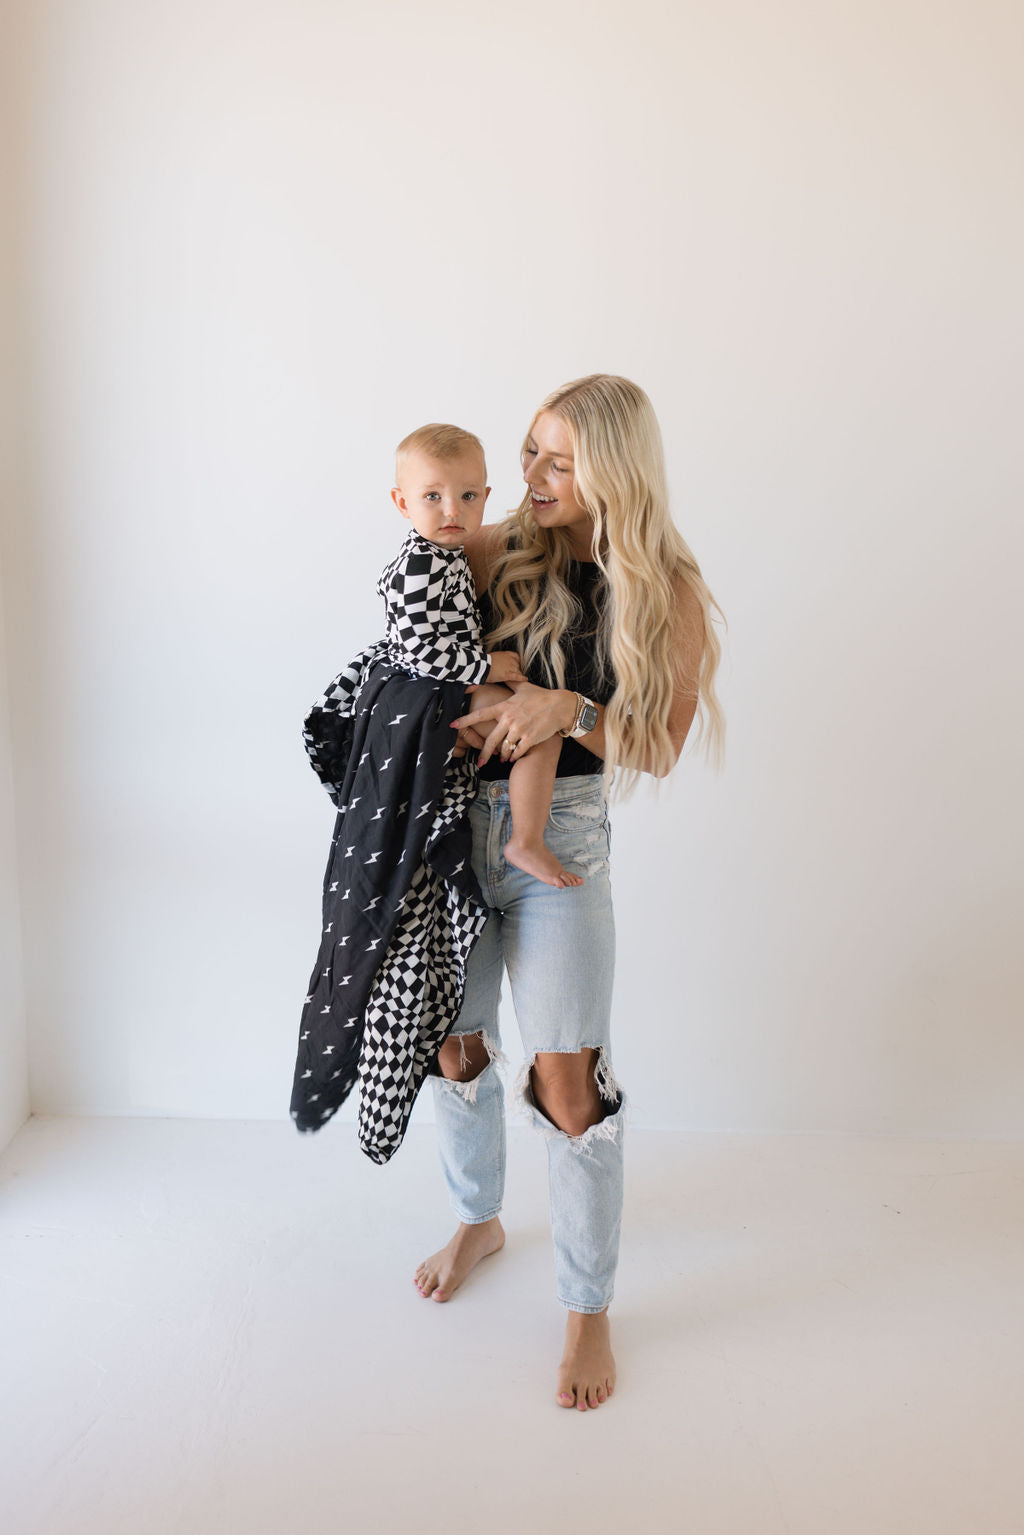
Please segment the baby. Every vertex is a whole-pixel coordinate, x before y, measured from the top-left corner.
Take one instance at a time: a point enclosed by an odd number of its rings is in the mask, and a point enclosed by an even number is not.
[[[399,554],[380,576],[378,590],[385,600],[387,617],[386,651],[391,660],[414,674],[475,685],[500,682],[514,689],[526,681],[514,651],[484,652],[472,578],[462,546],[481,526],[489,489],[482,445],[473,434],[451,425],[431,424],[417,429],[399,444],[396,455],[396,484],[391,493],[395,505],[412,526]],[[531,748],[511,769],[508,788],[514,834],[503,850],[505,860],[553,887],[566,888],[582,885],[582,878],[567,871],[545,845],[544,836],[561,745],[557,735]]]

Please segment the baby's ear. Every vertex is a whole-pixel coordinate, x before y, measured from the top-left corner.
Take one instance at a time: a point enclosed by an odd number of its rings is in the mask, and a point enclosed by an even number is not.
[[[392,487],[391,494],[391,499],[396,507],[404,517],[408,518],[409,514],[404,494],[400,487]]]
[[[485,501],[488,499],[491,492],[491,486],[485,486]]]

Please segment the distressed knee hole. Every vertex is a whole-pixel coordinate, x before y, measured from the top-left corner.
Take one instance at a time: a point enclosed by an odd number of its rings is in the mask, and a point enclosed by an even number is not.
[[[438,1060],[442,1075],[440,1079],[444,1087],[471,1103],[475,1102],[481,1077],[490,1066],[507,1062],[496,1041],[485,1030],[474,1034],[450,1036],[441,1049]]]
[[[516,1105],[548,1139],[562,1138],[578,1154],[592,1156],[595,1143],[602,1140],[614,1141],[621,1135],[623,1096],[613,1072],[607,1052],[603,1046],[583,1046],[596,1052],[593,1071],[593,1078],[604,1109],[601,1119],[575,1134],[561,1128],[540,1109],[533,1090],[533,1074],[536,1061],[536,1053],[525,1062],[516,1079],[512,1095]],[[542,1053],[578,1054],[582,1051]]]

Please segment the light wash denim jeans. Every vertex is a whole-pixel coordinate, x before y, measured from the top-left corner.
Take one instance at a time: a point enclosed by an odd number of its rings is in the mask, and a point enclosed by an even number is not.
[[[532,1124],[547,1136],[551,1219],[559,1300],[570,1310],[595,1314],[612,1300],[621,1219],[624,1101],[610,1064],[610,1010],[614,956],[614,931],[609,874],[609,828],[602,776],[594,775],[556,779],[545,841],[566,868],[585,877],[583,886],[559,891],[506,863],[501,853],[511,828],[507,782],[483,783],[471,809],[474,868],[491,913],[470,958],[464,1002],[452,1035],[482,1033],[490,1059],[482,1074],[466,1084],[433,1077],[439,1149],[454,1212],[465,1223],[481,1223],[497,1215],[503,1200],[506,1150],[504,1094],[496,1069],[501,1057],[498,1012],[503,970],[507,971],[526,1060],[514,1089]],[[530,1069],[536,1052],[574,1053],[589,1046],[599,1051],[594,1077],[607,1109],[606,1118],[574,1138],[558,1129],[535,1106],[530,1089]]]

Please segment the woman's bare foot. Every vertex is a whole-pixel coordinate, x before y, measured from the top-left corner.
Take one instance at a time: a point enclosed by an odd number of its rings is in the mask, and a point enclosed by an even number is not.
[[[600,1313],[588,1314],[569,1311],[567,1319],[565,1348],[558,1374],[557,1402],[560,1407],[584,1410],[598,1407],[613,1394],[616,1377],[614,1360],[611,1349],[609,1318],[606,1310]]]
[[[583,879],[565,869],[543,842],[539,845],[527,844],[514,837],[504,845],[503,854],[506,861],[538,879],[557,888],[573,888],[582,885]]]
[[[414,1283],[422,1296],[432,1298],[438,1302],[447,1302],[473,1268],[484,1258],[500,1250],[505,1244],[505,1235],[499,1219],[495,1217],[487,1221],[476,1224],[461,1223],[455,1234],[446,1246],[419,1265],[414,1276]]]

